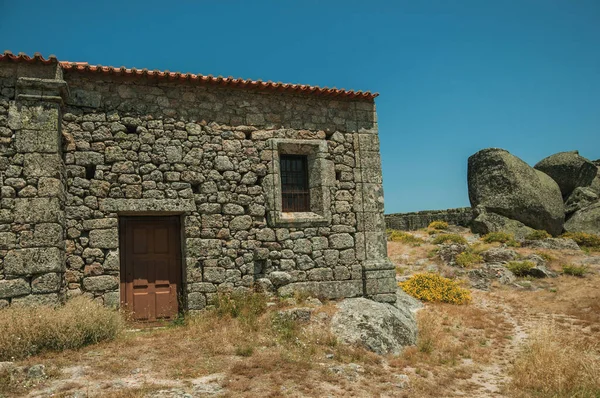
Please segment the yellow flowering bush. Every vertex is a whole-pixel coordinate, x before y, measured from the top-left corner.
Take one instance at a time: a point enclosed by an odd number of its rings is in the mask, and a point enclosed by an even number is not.
[[[440,234],[434,238],[432,243],[437,245],[438,244],[452,243],[463,244],[467,244],[467,240],[463,237],[459,235],[455,234]]]
[[[449,225],[447,222],[438,220],[436,221],[432,221],[428,226],[429,229],[440,230],[445,230],[447,229]]]
[[[469,290],[461,287],[458,282],[443,277],[434,273],[420,273],[412,276],[404,282],[399,283],[399,286],[408,294],[420,300],[434,302],[442,302],[454,304],[468,304],[471,300],[471,294]]]
[[[388,230],[388,240],[395,242],[400,242],[414,246],[418,246],[425,242],[424,240],[407,232],[396,230]]]

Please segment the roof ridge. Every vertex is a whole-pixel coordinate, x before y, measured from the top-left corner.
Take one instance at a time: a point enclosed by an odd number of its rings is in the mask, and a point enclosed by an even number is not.
[[[7,50],[0,54],[0,62],[5,60],[30,63],[39,62],[46,64],[57,63],[65,70],[70,70],[78,72],[86,72],[134,76],[146,76],[161,79],[168,78],[174,80],[184,80],[197,81],[203,83],[229,87],[252,88],[263,90],[294,92],[321,96],[366,99],[373,99],[380,94],[367,91],[360,91],[314,86],[301,84],[267,81],[228,77],[187,73],[153,70],[135,68],[135,67],[128,68],[124,66],[118,67],[98,65],[92,65],[87,62],[60,61],[52,54],[47,60],[37,51],[32,58],[23,53],[16,55]]]

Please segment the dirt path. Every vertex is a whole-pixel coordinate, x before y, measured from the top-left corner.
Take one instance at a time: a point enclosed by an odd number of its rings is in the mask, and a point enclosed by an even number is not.
[[[510,362],[516,357],[518,349],[527,338],[533,325],[527,323],[518,314],[518,310],[503,301],[492,293],[481,293],[476,296],[473,305],[487,312],[493,312],[501,314],[506,324],[510,325],[510,331],[507,332],[506,341],[502,342],[495,341],[495,346],[492,352],[492,359],[489,364],[484,365],[480,365],[480,369],[469,378],[460,383],[460,386],[464,387],[465,391],[456,390],[456,395],[461,396],[475,396],[483,398],[502,397],[506,397],[502,393],[503,388],[510,380],[508,373]]]

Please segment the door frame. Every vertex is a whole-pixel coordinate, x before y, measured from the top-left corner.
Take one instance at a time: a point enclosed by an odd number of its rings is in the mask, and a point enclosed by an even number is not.
[[[183,224],[183,215],[180,213],[173,214],[160,212],[154,213],[128,213],[123,214],[118,214],[119,255],[120,304],[120,308],[128,312],[133,311],[127,307],[126,283],[127,285],[126,272],[126,262],[127,258],[125,249],[126,243],[126,222],[129,220],[152,220],[169,219],[175,221],[177,231],[176,235],[179,240],[176,263],[178,266],[178,281],[177,292],[178,314],[184,313],[186,302],[184,292],[185,279],[184,248],[184,236],[182,228]]]

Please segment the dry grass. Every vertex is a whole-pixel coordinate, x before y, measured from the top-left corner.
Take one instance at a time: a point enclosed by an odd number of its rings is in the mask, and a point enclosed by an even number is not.
[[[288,389],[302,392],[306,396],[329,395],[326,386],[336,385],[334,390],[340,388],[340,395],[345,395],[345,388],[354,389],[357,385],[337,386],[327,367],[357,363],[366,368],[365,372],[377,376],[383,359],[361,348],[342,344],[329,331],[326,323],[334,311],[334,304],[328,304],[315,308],[312,323],[303,323],[277,314],[288,306],[284,300],[268,306],[265,296],[254,294],[229,297],[223,295],[217,300],[215,308],[186,318],[184,324],[124,333],[115,341],[105,342],[79,350],[67,350],[60,353],[48,352],[20,363],[21,367],[36,363],[44,363],[47,368],[64,368],[75,364],[90,368],[86,375],[86,383],[104,384],[113,380],[129,379],[136,369],[142,368],[145,375],[151,375],[151,380],[189,380],[217,373],[225,374],[225,387],[231,396],[278,396],[276,392]],[[374,379],[354,391],[359,395],[370,395],[371,391],[385,390],[391,387],[378,385],[381,381]],[[156,389],[152,385],[141,388],[121,388],[118,396],[129,397],[143,396],[144,392]],[[26,391],[13,389],[3,392],[22,393]],[[117,391],[112,388],[106,391],[106,397]]]
[[[474,306],[457,306],[446,304],[428,304],[426,308],[418,313],[417,318],[419,329],[417,346],[407,348],[401,356],[389,361],[390,366],[413,374],[412,380],[413,384],[408,397],[427,397],[452,396],[451,392],[461,383],[472,376],[483,365],[490,363],[493,359],[493,351],[506,343],[505,336],[509,328],[500,315],[488,312]]]
[[[6,361],[24,358],[45,351],[61,351],[67,349],[74,349],[117,337],[123,328],[124,323],[120,314],[88,299],[81,297],[69,301],[66,305],[55,308],[45,306],[33,307],[14,306],[0,311],[0,361]]]
[[[600,349],[599,342],[583,338],[577,331],[573,330],[568,331],[559,329],[556,325],[546,325],[533,332],[517,358],[511,371],[512,380],[509,389],[514,396],[519,397],[539,396],[544,397],[600,397]]]
[[[333,302],[314,308],[311,322],[301,323],[276,314],[291,306],[290,301],[268,301],[260,295],[220,296],[214,308],[164,328],[122,333],[117,339],[59,353],[50,351],[17,362],[18,367],[42,363],[58,377],[60,369],[76,365],[88,368],[83,389],[94,385],[107,386],[87,393],[91,396],[141,397],[163,388],[160,384],[182,383],[183,389],[191,385],[191,380],[214,374],[222,375],[225,396],[247,397],[264,396],[377,396],[420,397],[493,396],[476,383],[483,374],[488,381],[500,374],[499,387],[505,382],[520,343],[534,324],[550,319],[574,332],[573,347],[568,352],[571,357],[582,356],[589,364],[592,359],[581,354],[581,349],[596,350],[600,328],[600,278],[595,265],[590,265],[590,271],[584,279],[567,276],[531,281],[531,289],[521,289],[511,285],[494,284],[489,292],[472,291],[472,304],[461,306],[429,302],[417,315],[420,331],[417,346],[408,348],[398,357],[377,356],[360,348],[342,344],[329,332],[328,323],[335,310]],[[388,243],[390,257],[408,275],[432,269],[442,275],[461,278],[462,268],[444,266],[438,258],[428,258],[428,253],[435,247],[426,231],[407,232],[422,241],[416,246],[410,240]],[[585,253],[554,250],[543,250],[551,267],[559,271],[562,264],[578,264]],[[566,393],[537,391],[527,384],[510,385],[510,397],[567,397]],[[127,387],[110,384],[115,380],[130,380],[142,374],[148,378]],[[409,375],[410,385],[400,390],[395,384],[399,374]],[[571,391],[574,396],[591,397],[598,391],[584,384],[587,390]],[[501,244],[480,242],[473,245],[473,253]],[[515,248],[522,257],[536,252],[534,248]],[[56,392],[67,396],[78,389],[72,386]],[[35,387],[30,386],[11,393],[25,395]],[[594,374],[596,368],[580,369],[579,373]],[[304,307],[303,297],[298,296],[294,299]],[[516,367],[524,357],[523,353],[514,363]],[[466,238],[469,233],[458,231]],[[533,366],[529,361],[522,366]]]

